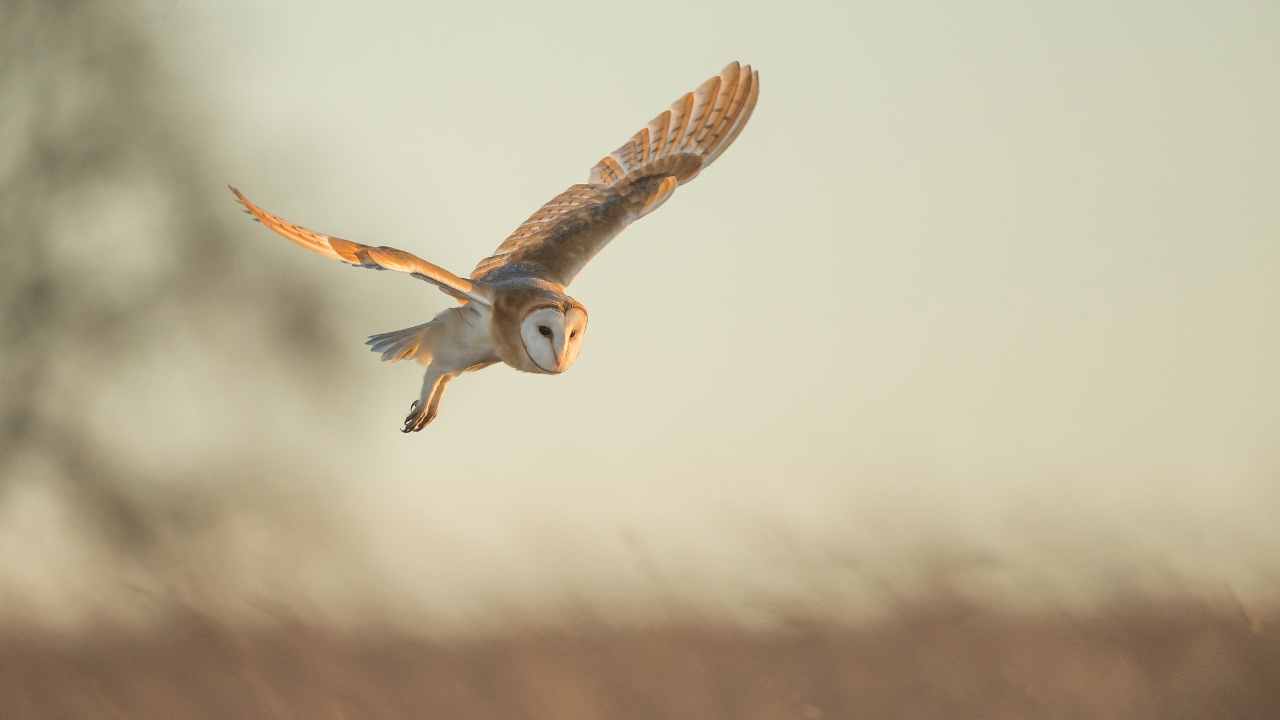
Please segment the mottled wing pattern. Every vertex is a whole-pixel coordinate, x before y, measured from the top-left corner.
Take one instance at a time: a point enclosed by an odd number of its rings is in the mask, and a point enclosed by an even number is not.
[[[267,228],[306,249],[329,258],[357,267],[405,272],[435,285],[444,292],[460,300],[469,300],[489,304],[489,299],[476,289],[473,283],[406,251],[384,246],[374,247],[319,233],[289,222],[260,208],[232,186],[231,191],[248,213]]]
[[[754,110],[759,90],[759,73],[734,61],[691,93],[685,93],[623,145],[592,168],[588,184],[576,184],[551,200],[516,229],[491,256],[481,261],[472,273],[473,279],[495,278],[504,274],[532,275],[567,285],[588,261],[628,224],[655,210],[672,195],[676,187],[693,179],[716,159],[739,135]]]
[[[539,263],[540,257],[553,241],[561,240],[599,221],[604,214],[610,195],[607,189],[587,184],[575,184],[545,204],[526,220],[501,243],[493,255],[480,261],[471,274],[473,278],[480,279],[501,268],[519,263],[527,273],[536,275],[559,274]],[[566,284],[564,280],[548,278]]]
[[[677,176],[681,185],[693,179],[703,169],[708,166],[735,140],[753,113],[759,90],[759,73],[734,61],[694,90],[681,96],[624,144],[601,160],[591,171],[590,183],[612,185],[639,174],[669,174]]]

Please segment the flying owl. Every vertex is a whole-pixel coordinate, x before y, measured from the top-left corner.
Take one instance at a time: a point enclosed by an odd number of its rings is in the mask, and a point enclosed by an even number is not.
[[[561,374],[577,360],[589,321],[586,306],[566,293],[566,288],[587,262],[624,228],[660,207],[679,186],[692,180],[732,144],[749,120],[758,99],[759,73],[734,61],[693,91],[684,94],[616,150],[593,166],[587,183],[572,185],[529,217],[465,278],[405,251],[385,246],[375,247],[317,233],[264,211],[232,186],[231,192],[250,214],[269,229],[314,252],[361,268],[402,271],[432,284],[459,302],[418,326],[370,336],[366,343],[386,361],[415,360],[426,366],[421,390],[403,424],[403,432],[420,431],[437,416],[446,385],[458,375],[502,362],[522,372]]]

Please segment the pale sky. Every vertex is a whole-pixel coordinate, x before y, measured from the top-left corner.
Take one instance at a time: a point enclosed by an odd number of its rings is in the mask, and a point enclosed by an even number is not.
[[[361,345],[365,335],[420,323],[451,302],[428,286],[390,273],[359,273],[308,255],[246,221],[241,238],[265,268],[328,283],[350,341],[348,387],[316,387],[307,406],[275,409],[303,425],[280,430],[289,457],[330,474],[326,483],[389,597],[402,588],[434,617],[459,617],[476,597],[590,598],[640,606],[665,582],[695,606],[744,615],[822,585],[823,599],[858,596],[831,567],[893,566],[896,551],[955,541],[1006,568],[984,580],[994,593],[1049,589],[1068,600],[1134,567],[1262,594],[1280,567],[1280,380],[1280,201],[1280,7],[1273,2],[649,3],[624,10],[612,3],[184,3],[152,2],[147,15],[187,106],[218,122],[225,177],[269,210],[312,228],[371,244],[397,245],[463,274],[544,201],[574,182],[673,99],[736,58],[760,68],[762,91],[752,122],[718,163],[602,251],[569,290],[591,310],[581,361],[563,377],[530,376],[499,365],[451,384],[435,425],[408,437],[397,431],[420,382],[418,366],[384,366]],[[193,367],[179,362],[151,367],[146,388],[182,383]],[[237,348],[245,384],[266,348]],[[175,440],[176,452],[213,452],[204,436]],[[222,186],[211,186],[209,201],[236,213]]]

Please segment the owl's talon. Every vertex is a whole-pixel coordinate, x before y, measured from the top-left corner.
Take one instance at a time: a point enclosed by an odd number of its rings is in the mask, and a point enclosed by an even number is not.
[[[411,404],[410,413],[405,417],[402,433],[416,432],[421,430],[435,418],[436,414],[432,412],[430,407],[420,409],[420,401],[415,401]]]

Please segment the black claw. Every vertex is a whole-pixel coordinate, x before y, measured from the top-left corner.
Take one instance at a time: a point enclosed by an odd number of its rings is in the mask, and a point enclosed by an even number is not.
[[[421,419],[422,415],[416,410],[420,402],[414,401],[411,406],[411,412],[405,417],[402,433],[416,432],[421,429],[422,425]]]

